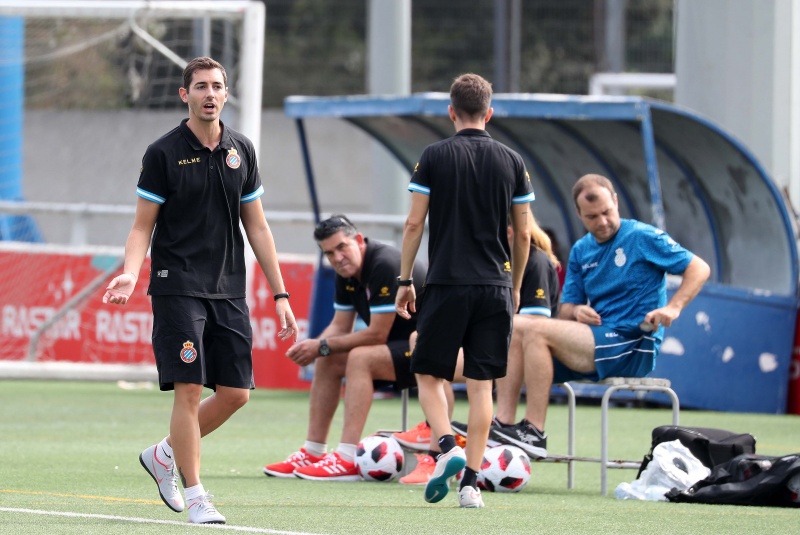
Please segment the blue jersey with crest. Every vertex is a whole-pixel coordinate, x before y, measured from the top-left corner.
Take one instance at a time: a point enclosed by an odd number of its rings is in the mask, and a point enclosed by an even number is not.
[[[694,255],[676,242],[665,232],[652,226],[635,220],[621,219],[620,229],[613,238],[601,244],[589,233],[575,243],[570,254],[566,279],[562,292],[561,303],[588,304],[600,315],[604,326],[624,332],[638,330],[639,323],[643,321],[645,314],[666,304],[666,274],[680,274],[684,272]],[[654,336],[660,341],[663,337],[663,325]]]

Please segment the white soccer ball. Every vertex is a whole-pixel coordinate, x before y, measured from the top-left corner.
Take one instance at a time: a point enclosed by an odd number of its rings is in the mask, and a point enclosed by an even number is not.
[[[499,445],[486,450],[480,469],[478,480],[478,488],[494,492],[519,492],[524,488],[530,479],[530,461],[528,455],[518,447],[509,445]]]
[[[375,435],[364,437],[358,444],[355,459],[355,463],[359,473],[365,481],[373,481],[384,482],[398,478],[403,468],[404,458],[404,453],[400,445],[394,438]]]

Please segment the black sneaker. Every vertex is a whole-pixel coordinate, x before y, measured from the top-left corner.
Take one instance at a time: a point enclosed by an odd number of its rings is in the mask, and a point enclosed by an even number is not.
[[[451,421],[451,428],[456,435],[459,435],[465,438],[467,437],[468,428],[468,424],[455,421]],[[490,426],[490,431],[487,443],[487,447],[493,447],[501,444],[492,437],[491,428]],[[494,426],[496,420],[493,419],[492,426]]]
[[[455,421],[451,421],[451,428],[454,433],[462,436],[467,438],[468,424]]]
[[[547,458],[546,444],[547,438],[546,434],[540,431],[526,420],[522,419],[519,423],[506,426],[499,424],[495,419],[490,429],[490,435],[500,442],[516,446],[522,449],[532,458]]]

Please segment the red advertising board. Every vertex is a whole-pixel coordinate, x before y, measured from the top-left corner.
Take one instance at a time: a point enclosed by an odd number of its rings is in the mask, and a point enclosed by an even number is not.
[[[132,364],[154,364],[151,342],[152,316],[145,275],[149,270],[149,259],[142,268],[142,284],[138,285],[133,298],[124,306],[102,305],[102,296],[109,281],[114,275],[107,276],[95,290],[76,303],[77,296],[118,261],[113,257],[67,253],[0,251],[0,358],[8,360],[23,360],[28,357],[31,337],[56,314],[65,309],[66,313],[42,334],[33,351],[37,360]],[[256,386],[266,388],[309,389],[310,384],[299,377],[300,368],[284,356],[292,341],[283,342],[276,337],[279,329],[272,293],[258,264],[254,260],[248,270],[248,302],[253,330],[253,355]],[[301,338],[305,336],[308,324],[308,313],[315,261],[292,258],[288,261],[281,261],[281,268],[287,290],[291,293],[291,305],[299,326]]]
[[[800,414],[800,314],[798,314],[797,326],[796,329],[789,375],[789,383],[787,401],[787,408],[786,412],[790,414]]]

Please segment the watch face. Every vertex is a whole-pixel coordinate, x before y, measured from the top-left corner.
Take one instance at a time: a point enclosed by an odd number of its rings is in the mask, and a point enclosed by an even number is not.
[[[322,356],[328,356],[330,353],[330,347],[323,341],[320,346],[319,349],[319,354]]]

